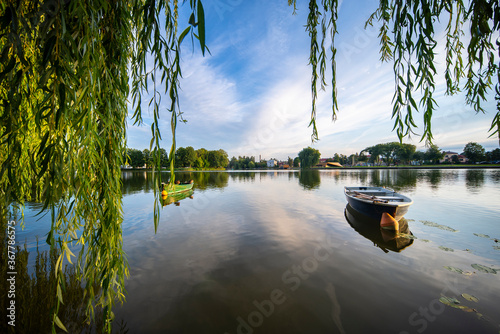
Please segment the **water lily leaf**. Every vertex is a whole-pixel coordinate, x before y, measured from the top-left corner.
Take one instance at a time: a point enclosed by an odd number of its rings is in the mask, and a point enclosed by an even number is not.
[[[482,272],[487,273],[496,274],[497,272],[497,270],[480,264],[472,264],[471,266],[475,269]]]
[[[454,249],[449,248],[447,247],[441,246],[437,247],[442,250],[447,251],[454,252]]]
[[[462,297],[467,300],[472,301],[477,303],[480,300],[476,297],[466,293],[462,293]]]
[[[419,239],[420,241],[428,243],[429,242],[431,242],[429,240],[425,239]]]
[[[476,314],[480,320],[483,316],[483,315],[477,312],[477,310],[464,305],[460,305],[460,303],[457,299],[452,297],[443,296],[438,300],[442,303],[446,305],[454,308],[459,309],[465,312],[476,313]],[[464,294],[462,295],[466,295],[468,294]]]
[[[455,308],[461,308],[460,302],[455,298],[451,297],[443,296],[441,297],[440,297],[439,301],[444,304]]]
[[[490,238],[490,236],[489,235],[481,234],[473,233],[474,235],[479,237],[486,238]]]
[[[459,273],[459,274],[463,274],[463,271],[460,269],[455,267],[449,266],[444,266],[444,268],[452,272]]]
[[[464,305],[460,305],[460,307],[457,307],[460,309],[466,312],[478,312],[474,309]]]
[[[442,230],[453,232],[458,232],[458,230],[456,230],[448,226],[442,225],[430,221],[426,221],[424,220],[422,221],[421,221],[424,225],[438,228]]]

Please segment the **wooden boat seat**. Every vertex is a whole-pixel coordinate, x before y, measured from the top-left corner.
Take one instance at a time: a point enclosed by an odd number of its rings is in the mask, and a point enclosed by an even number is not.
[[[391,201],[404,201],[404,199],[399,197],[387,196],[377,196],[377,198]]]

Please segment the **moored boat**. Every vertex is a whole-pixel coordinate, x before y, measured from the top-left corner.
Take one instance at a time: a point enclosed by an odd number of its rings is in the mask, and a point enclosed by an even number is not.
[[[162,196],[170,196],[181,193],[186,192],[192,189],[194,184],[192,180],[190,182],[186,183],[179,183],[172,185],[174,186],[167,185],[169,184],[162,183],[162,190],[161,192]]]
[[[345,187],[344,190],[346,198],[351,207],[360,213],[372,218],[380,222],[385,215],[388,214],[398,222],[407,212],[413,201],[408,197],[398,193],[391,189],[380,187]]]

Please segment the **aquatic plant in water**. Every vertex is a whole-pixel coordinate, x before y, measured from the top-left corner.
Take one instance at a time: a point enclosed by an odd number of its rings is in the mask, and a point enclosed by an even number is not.
[[[459,274],[463,274],[463,270],[460,269],[455,267],[449,266],[444,266],[444,268],[452,272],[459,273]]]
[[[479,264],[472,264],[471,266],[475,269],[481,272],[487,273],[496,274],[498,270]]]
[[[444,296],[441,296],[439,300],[439,301],[445,305],[458,309],[460,309],[465,312],[473,312],[477,314],[478,318],[482,318],[483,316],[482,314],[478,313],[476,309],[468,307],[469,306],[461,305],[461,303],[456,298]]]
[[[442,225],[429,221],[421,220],[423,221],[421,221],[424,225],[438,228],[442,230],[453,232],[458,232],[458,230],[456,230],[448,226],[444,225]]]
[[[462,297],[467,300],[472,301],[477,303],[480,300],[476,297],[466,293],[462,293]]]
[[[467,276],[471,276],[473,273],[468,271],[464,271],[459,268],[458,268],[451,266],[445,266],[443,267],[449,271],[457,273],[463,275]]]

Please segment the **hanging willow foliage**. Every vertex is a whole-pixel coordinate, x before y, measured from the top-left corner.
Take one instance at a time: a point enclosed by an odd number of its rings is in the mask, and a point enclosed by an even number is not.
[[[64,301],[63,262],[75,262],[75,256],[71,251],[72,246],[81,247],[77,259],[77,272],[85,287],[87,314],[93,319],[95,306],[102,306],[106,331],[111,331],[112,309],[115,300],[124,301],[124,281],[128,273],[126,257],[122,249],[122,216],[121,167],[125,150],[127,103],[130,91],[137,106],[134,116],[138,123],[141,119],[141,92],[148,89],[148,81],[153,82],[154,123],[152,133],[158,167],[160,158],[159,105],[160,94],[156,85],[164,84],[171,103],[172,130],[174,137],[178,114],[178,89],[180,73],[180,42],[196,26],[203,52],[205,48],[203,9],[200,1],[189,1],[193,12],[188,28],[177,38],[177,1],[72,1],[66,0],[30,1],[8,1],[0,3],[0,114],[1,162],[0,179],[3,220],[9,203],[23,204],[25,200],[44,200],[43,209],[51,212],[52,224],[46,240],[53,247],[59,248],[61,252],[55,267],[57,301],[52,323],[65,330],[58,316],[59,305]],[[155,60],[153,69],[145,68],[149,55]],[[171,154],[173,168],[175,154]],[[129,89],[130,76],[133,87]]]
[[[394,120],[394,128],[400,140],[415,133],[416,125],[413,114],[423,108],[423,132],[420,138],[430,145],[433,139],[431,124],[433,113],[437,109],[437,104],[433,96],[435,89],[437,42],[434,26],[446,21],[446,67],[445,76],[448,96],[464,90],[466,95],[466,104],[471,105],[476,112],[485,112],[483,105],[489,91],[495,87],[495,98],[497,102],[497,110],[490,127],[491,136],[498,135],[500,144],[500,66],[498,62],[500,55],[500,5],[498,1],[479,0],[470,2],[468,7],[461,1],[439,0],[410,1],[394,0],[380,0],[378,8],[367,21],[366,25],[373,25],[374,19],[379,21],[380,52],[382,61],[393,61],[395,84],[392,116]],[[318,80],[323,90],[325,86],[326,51],[324,45],[326,37],[331,41],[332,93],[332,119],[336,120],[338,110],[337,101],[335,55],[336,51],[334,42],[337,31],[338,2],[334,0],[310,0],[306,29],[311,38],[310,63],[312,70],[312,109],[311,113],[312,141],[319,139],[316,124],[316,104]],[[297,11],[297,0],[289,0],[287,4],[292,5]],[[414,97],[415,93],[421,96],[418,104]],[[466,80],[464,87],[460,88],[462,79]],[[498,56],[495,63],[495,51]],[[322,33],[318,33],[319,26]]]
[[[375,18],[381,22],[380,34],[381,56],[382,61],[394,60],[395,90],[393,101],[393,116],[397,133],[400,140],[414,133],[416,126],[413,115],[422,106],[424,126],[421,138],[430,144],[433,138],[431,126],[432,117],[437,105],[433,97],[435,86],[437,44],[434,26],[442,22],[446,22],[446,65],[445,76],[448,96],[461,91],[460,84],[462,79],[466,79],[465,87],[466,103],[472,106],[476,112],[485,112],[482,103],[486,101],[487,93],[494,87],[493,80],[496,75],[495,98],[497,102],[497,110],[490,127],[491,136],[496,134],[500,137],[500,66],[495,61],[495,51],[500,58],[500,5],[498,1],[476,0],[469,3],[467,8],[463,1],[437,0],[411,1],[397,1],[380,0],[379,8],[374,12],[367,22],[370,26]],[[419,92],[421,96],[418,105],[414,97],[414,92]],[[464,43],[468,43],[466,49]]]
[[[153,111],[152,137],[150,148],[155,154],[156,168],[160,167],[160,107],[162,98],[168,99],[173,141],[170,153],[171,180],[174,181],[175,133],[177,122],[183,120],[179,107],[180,45],[188,35],[200,45],[203,55],[207,49],[205,42],[205,17],[202,1],[189,0],[191,14],[185,27],[178,28],[178,0],[7,0],[0,3],[0,185],[1,215],[4,220],[10,203],[21,205],[28,200],[44,201],[43,209],[51,212],[52,224],[46,241],[61,251],[56,266],[58,304],[53,315],[53,324],[65,329],[56,312],[64,298],[63,262],[76,260],[71,247],[81,247],[75,264],[79,278],[85,284],[87,312],[92,319],[95,306],[102,306],[106,332],[111,330],[113,303],[124,300],[124,281],[128,273],[126,257],[122,249],[122,215],[121,170],[126,143],[127,98],[131,98],[134,109],[134,123],[142,123],[143,95],[151,97],[146,103]],[[466,102],[479,112],[496,75],[497,111],[489,131],[500,136],[500,71],[495,59],[494,39],[500,30],[500,6],[498,1],[472,0],[468,8],[462,1],[381,1],[379,7],[366,23],[380,22],[381,60],[394,61],[395,89],[393,112],[397,133],[400,139],[413,133],[415,126],[413,113],[419,109],[413,94],[421,91],[420,105],[424,110],[424,140],[432,141],[431,120],[436,104],[433,98],[434,89],[436,42],[433,28],[438,19],[448,18],[446,32],[446,77],[448,95],[460,91],[460,80],[465,79]],[[312,100],[311,121],[313,141],[318,139],[316,124],[316,107],[318,80],[321,90],[326,87],[327,42],[331,43],[332,97],[332,118],[337,116],[335,42],[338,0],[310,0],[306,29],[311,39],[310,55]],[[155,230],[158,222],[158,197],[159,173],[155,173]],[[464,46],[464,25],[470,23],[468,45]],[[288,0],[288,4],[298,11],[297,0]]]
[[[335,58],[336,50],[334,46],[334,42],[337,31],[337,16],[338,0],[322,0],[320,5],[318,6],[317,0],[309,0],[309,13],[307,21],[306,30],[309,34],[311,42],[310,50],[309,63],[312,69],[312,77],[311,81],[312,97],[311,120],[309,126],[313,128],[311,138],[313,142],[319,139],[316,123],[317,114],[316,109],[316,103],[318,92],[317,86],[319,78],[321,89],[324,90],[326,85],[326,71],[327,53],[325,47],[325,41],[328,37],[327,31],[329,28],[331,43],[331,48],[332,92],[332,120],[336,120],[338,108],[337,103],[336,75]],[[321,34],[317,34],[321,16],[323,16],[321,20]],[[289,1],[288,5],[294,4],[294,12],[296,9],[296,1]],[[321,43],[317,44],[319,39],[321,39]],[[319,67],[319,75],[318,72],[318,65]]]

